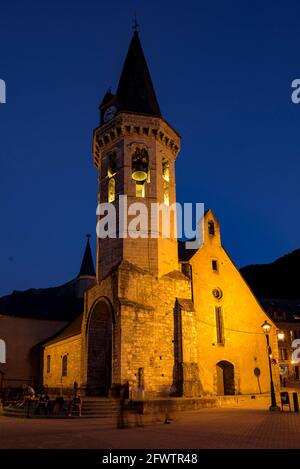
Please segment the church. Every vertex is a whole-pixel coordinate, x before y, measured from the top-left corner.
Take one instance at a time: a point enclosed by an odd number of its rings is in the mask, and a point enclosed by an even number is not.
[[[261,326],[268,318],[222,246],[220,226],[212,211],[207,210],[204,219],[204,243],[198,250],[187,250],[172,232],[169,238],[148,236],[136,238],[109,237],[97,240],[96,282],[85,291],[84,311],[58,335],[43,344],[44,365],[43,382],[50,388],[71,388],[75,380],[87,395],[108,395],[112,386],[128,382],[132,390],[142,388],[145,398],[157,397],[168,387],[173,389],[174,395],[187,397],[259,393],[269,391],[268,357],[265,338]],[[98,176],[98,204],[111,202],[118,208],[119,195],[126,195],[130,203],[141,201],[148,206],[154,202],[170,205],[176,202],[175,162],[180,150],[180,137],[177,131],[163,118],[137,31],[134,31],[116,92],[107,91],[100,106],[100,125],[94,130],[93,145],[93,157]],[[277,386],[279,379],[276,357],[278,352],[275,324],[272,325],[273,372]]]
[[[199,249],[190,250],[176,238],[174,218],[171,223],[170,237],[160,236],[162,228],[158,226],[158,236],[122,237],[97,238],[96,273],[94,268],[88,243],[81,279],[85,281],[81,312],[74,312],[73,319],[49,334],[47,339],[40,342],[43,382],[52,392],[69,392],[76,381],[83,395],[108,396],[114,386],[128,382],[134,399],[136,390],[142,389],[144,398],[151,399],[162,395],[167,388],[176,397],[192,397],[265,393],[270,391],[269,362],[265,336],[261,326],[267,320],[271,325],[270,342],[272,349],[272,368],[275,387],[279,388],[278,349],[276,327],[266,314],[235,266],[222,244],[219,222],[211,210],[206,210],[203,223],[204,242]],[[107,91],[100,105],[100,123],[93,133],[93,160],[98,179],[98,205],[110,203],[118,209],[121,196],[127,195],[128,203],[143,202],[148,208],[153,202],[170,206],[176,202],[175,162],[180,152],[180,134],[163,118],[142,48],[138,32],[134,31],[116,92]]]

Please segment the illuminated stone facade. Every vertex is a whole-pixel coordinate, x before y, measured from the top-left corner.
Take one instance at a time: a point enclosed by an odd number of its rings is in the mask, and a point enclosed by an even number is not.
[[[51,387],[71,387],[75,380],[86,393],[107,395],[112,385],[129,381],[133,394],[137,388],[143,388],[145,399],[171,392],[178,396],[198,396],[224,394],[251,394],[269,391],[269,374],[266,341],[261,326],[267,317],[222,246],[219,225],[212,212],[207,211],[204,222],[204,245],[197,251],[178,254],[173,222],[169,239],[142,237],[136,239],[119,237],[102,239],[97,244],[97,284],[86,291],[84,313],[65,333],[44,346],[44,383]],[[145,66],[137,33],[134,34],[116,96],[108,92],[101,106],[101,123],[94,133],[94,163],[97,168],[99,185],[98,199],[99,205],[111,201],[119,208],[119,195],[127,195],[129,203],[143,201],[148,208],[152,202],[169,205],[176,201],[175,159],[180,149],[180,137],[161,116],[148,71],[141,72]],[[141,89],[141,100],[123,92],[137,62],[139,66],[139,78],[143,83],[135,83],[137,97]],[[276,327],[272,324],[271,342],[274,362],[273,369],[276,386],[278,382]],[[68,376],[62,377],[62,359],[67,354]],[[142,154],[144,159],[135,168],[133,159],[135,154]],[[51,371],[47,372],[48,355],[51,361]]]

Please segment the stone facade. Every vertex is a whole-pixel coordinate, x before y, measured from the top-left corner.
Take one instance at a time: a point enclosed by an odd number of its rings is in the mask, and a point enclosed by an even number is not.
[[[129,382],[133,395],[138,388],[146,398],[169,395],[192,397],[207,395],[257,393],[269,391],[269,374],[266,341],[260,325],[268,318],[241,277],[221,244],[219,224],[210,210],[206,213],[204,221],[204,245],[184,261],[178,258],[176,231],[176,217],[172,218],[169,237],[162,237],[163,226],[161,219],[157,226],[157,238],[151,231],[151,204],[155,203],[170,206],[176,202],[175,160],[180,149],[180,138],[176,131],[162,118],[136,31],[122,73],[117,94],[107,93],[100,107],[102,115],[100,125],[94,132],[94,163],[98,171],[98,201],[100,208],[98,214],[98,227],[104,217],[101,209],[108,201],[116,208],[117,218],[116,230],[109,226],[109,237],[99,239],[97,246],[97,283],[86,291],[80,337],[46,345],[45,353],[53,356],[52,376],[44,371],[45,383],[55,385],[61,382],[61,355],[68,353],[68,375],[62,382],[62,386],[70,386],[75,379],[87,393],[107,395],[112,386]],[[125,236],[119,221],[120,199],[126,194],[128,205],[141,201],[148,210],[147,225],[129,228],[137,213],[128,213],[128,231]],[[278,359],[276,328],[272,323],[272,351],[274,360]],[[274,361],[273,369],[276,385],[278,384],[278,368]],[[108,113],[110,120],[103,118]]]
[[[67,338],[52,344],[47,345],[44,349],[44,385],[48,386],[51,390],[58,390],[63,389],[64,391],[73,389],[74,382],[80,383],[81,379],[81,335],[75,335],[75,336]],[[63,357],[67,357],[66,374],[64,377],[63,368]]]
[[[86,307],[82,323],[82,349],[79,336],[46,347],[45,354],[51,354],[51,363],[58,362],[51,370],[51,374],[45,374],[45,383],[57,387],[61,382],[61,358],[64,353],[69,353],[68,365],[69,377],[63,380],[63,385],[70,386],[75,379],[87,392],[91,391],[89,384],[93,375],[92,389],[106,395],[111,385],[129,381],[133,394],[139,385],[143,387],[145,398],[164,395],[165,389],[173,386],[174,394],[190,397],[224,394],[254,394],[269,391],[269,376],[266,340],[261,328],[262,323],[266,320],[270,321],[251,292],[221,244],[219,225],[212,212],[208,210],[204,224],[204,245],[187,261],[192,270],[192,279],[177,270],[158,277],[127,262],[123,261],[114,272],[97,285],[87,290],[85,301]],[[216,317],[216,307],[221,307],[224,339],[218,344]],[[276,327],[272,323],[272,358],[278,361]],[[232,378],[231,390],[224,389],[223,375],[231,367]],[[275,384],[279,385],[278,365],[272,365]],[[214,222],[214,235],[208,235],[208,222]],[[102,316],[103,320],[97,323],[92,316]],[[213,270],[211,261],[217,261],[217,270]],[[219,299],[214,296],[215,289],[222,295]]]

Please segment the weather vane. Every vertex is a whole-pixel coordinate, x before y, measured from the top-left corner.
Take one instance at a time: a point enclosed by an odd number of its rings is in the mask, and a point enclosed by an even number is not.
[[[137,17],[135,13],[133,23],[133,31],[135,32],[139,32],[140,28],[138,23],[137,21]]]

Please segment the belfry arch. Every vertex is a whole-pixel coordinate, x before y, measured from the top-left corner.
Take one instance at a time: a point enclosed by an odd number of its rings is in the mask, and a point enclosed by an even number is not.
[[[101,298],[91,309],[87,326],[87,393],[91,395],[108,396],[112,381],[112,343],[113,321],[113,311],[109,302],[105,298]]]

